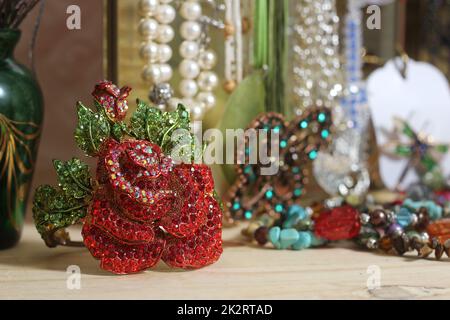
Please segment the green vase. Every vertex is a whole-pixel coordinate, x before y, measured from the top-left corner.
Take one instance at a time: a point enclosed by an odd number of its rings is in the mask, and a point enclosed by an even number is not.
[[[35,165],[43,115],[43,99],[41,90],[33,74],[25,67],[15,61],[13,54],[21,34],[20,30],[0,29],[0,250],[14,246],[20,238],[25,216],[26,206],[29,195],[32,177]]]

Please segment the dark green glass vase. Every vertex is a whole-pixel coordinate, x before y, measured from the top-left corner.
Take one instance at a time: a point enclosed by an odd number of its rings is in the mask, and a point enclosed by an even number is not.
[[[43,97],[39,86],[33,74],[25,67],[16,62],[13,55],[14,50],[20,38],[20,30],[0,29],[0,250],[14,246],[20,238],[25,216],[26,206],[28,200],[39,140],[43,115]]]

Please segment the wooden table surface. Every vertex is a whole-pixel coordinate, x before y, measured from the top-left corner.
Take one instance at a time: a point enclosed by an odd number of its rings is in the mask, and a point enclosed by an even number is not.
[[[415,259],[411,257],[396,257],[360,251],[351,244],[342,244],[327,248],[299,251],[277,250],[246,245],[240,235],[238,228],[224,230],[224,252],[220,260],[214,265],[200,270],[190,271],[171,270],[162,263],[158,264],[155,268],[139,274],[123,276],[112,275],[99,269],[98,264],[84,248],[46,248],[32,225],[26,225],[22,240],[18,246],[12,249],[0,251],[0,299],[175,299],[379,299],[407,299],[411,298],[442,299],[450,298],[450,260],[446,258],[441,261]],[[81,270],[81,288],[77,290],[67,290],[67,268],[71,265],[77,265]],[[373,266],[380,269],[380,288],[369,291],[367,284],[369,277],[368,270],[375,270]]]

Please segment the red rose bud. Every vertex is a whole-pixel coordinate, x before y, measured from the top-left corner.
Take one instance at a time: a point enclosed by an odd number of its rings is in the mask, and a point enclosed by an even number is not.
[[[124,119],[126,115],[128,108],[128,103],[126,99],[128,96],[131,88],[126,86],[120,89],[116,85],[109,81],[101,81],[96,85],[94,90],[92,93],[93,96],[101,105],[104,108],[107,115],[112,121],[120,121]]]

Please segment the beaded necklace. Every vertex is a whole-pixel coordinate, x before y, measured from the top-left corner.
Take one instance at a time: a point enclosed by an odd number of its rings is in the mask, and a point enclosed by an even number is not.
[[[203,14],[200,0],[190,0],[181,2],[170,0],[139,0],[139,12],[141,17],[138,30],[143,41],[140,50],[140,56],[146,63],[143,70],[142,77],[150,86],[150,99],[162,109],[175,109],[179,103],[183,103],[190,112],[192,117],[197,120],[202,119],[206,111],[214,107],[216,103],[216,98],[213,92],[219,82],[218,76],[213,70],[217,62],[217,55],[209,46],[210,39],[207,30],[211,26],[221,29],[225,28],[223,22]],[[178,67],[181,78],[178,89],[179,98],[173,97],[173,91],[169,84],[173,74],[172,66],[168,63],[172,57],[172,48],[169,44],[174,39],[175,33],[171,25],[176,17],[177,11],[171,3],[173,2],[179,7],[178,11],[183,20],[180,26],[180,34],[183,40],[178,49],[182,59]],[[206,1],[212,7],[215,12],[221,12],[225,10],[225,6],[217,4],[214,0]]]

